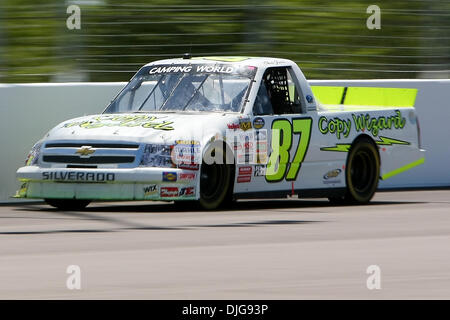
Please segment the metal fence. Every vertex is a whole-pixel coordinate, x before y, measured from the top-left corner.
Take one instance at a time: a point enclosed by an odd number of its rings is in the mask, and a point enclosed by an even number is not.
[[[384,1],[377,3],[366,1],[236,1],[214,4],[209,1],[138,1],[128,5],[116,0],[45,1],[17,0],[4,0],[0,5],[0,82],[125,81],[141,66],[153,60],[180,56],[187,51],[194,56],[217,55],[269,56],[288,58],[297,61],[309,79],[424,78],[448,78],[450,74],[450,1],[440,0],[416,1],[412,0]],[[380,8],[380,29],[369,29],[366,22],[373,14],[366,9],[374,3]],[[74,22],[77,17],[67,8],[75,4],[80,10],[79,29],[69,29],[67,20]]]

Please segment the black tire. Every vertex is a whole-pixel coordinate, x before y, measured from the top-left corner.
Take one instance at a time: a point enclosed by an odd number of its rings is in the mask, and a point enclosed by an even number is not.
[[[223,164],[214,163],[212,164],[208,164],[203,161],[200,174],[200,198],[198,202],[203,209],[209,210],[213,210],[225,205],[232,203],[232,195],[234,179],[234,165],[230,164],[226,164],[226,158],[223,147],[215,147],[211,154],[217,158],[223,158]]]
[[[60,210],[67,211],[78,210],[82,210],[86,208],[88,204],[92,201],[88,200],[68,199],[44,199],[44,200],[47,204],[56,208]]]
[[[371,200],[377,190],[380,172],[380,161],[378,151],[376,146],[369,138],[363,137],[354,142],[348,154],[345,173],[346,179],[346,193],[344,199],[343,199],[345,203],[354,204],[366,204]]]

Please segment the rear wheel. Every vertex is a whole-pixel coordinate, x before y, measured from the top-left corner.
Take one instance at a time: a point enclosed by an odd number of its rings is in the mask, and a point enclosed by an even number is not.
[[[380,164],[379,155],[376,147],[372,141],[368,138],[363,137],[354,143],[350,150],[347,158],[347,162],[345,174],[346,178],[346,194],[342,197],[336,197],[330,198],[330,202],[334,204],[366,204],[371,200],[375,193],[378,185],[380,170]]]
[[[92,201],[88,200],[68,199],[45,199],[45,202],[49,205],[61,210],[69,211],[70,210],[81,210],[85,208]]]
[[[224,163],[222,164],[215,163],[211,164],[202,163],[200,177],[200,198],[199,203],[203,209],[209,210],[213,210],[221,206],[232,202],[232,197],[234,173],[234,166],[231,164],[226,164],[223,148],[216,147],[211,155],[217,159],[222,158]]]

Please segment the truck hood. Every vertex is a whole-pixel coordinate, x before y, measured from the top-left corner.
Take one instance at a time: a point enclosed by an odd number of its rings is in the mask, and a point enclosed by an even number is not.
[[[203,142],[218,134],[224,134],[227,125],[238,122],[242,115],[229,113],[213,113],[199,112],[197,113],[140,113],[118,114],[105,114],[85,116],[69,120],[62,123],[57,126],[50,131],[45,138],[47,140],[68,140],[129,141],[143,143],[169,143],[179,139],[191,139]]]

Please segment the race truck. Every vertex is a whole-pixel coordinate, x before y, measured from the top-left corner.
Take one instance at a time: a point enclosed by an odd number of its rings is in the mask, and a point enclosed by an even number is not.
[[[17,176],[21,184],[16,197],[43,199],[50,205],[63,210],[82,209],[92,201],[125,200],[187,201],[194,201],[205,209],[214,209],[238,199],[253,198],[310,197],[324,197],[335,203],[364,204],[369,202],[377,190],[379,179],[386,179],[410,169],[424,162],[424,152],[421,148],[419,125],[414,106],[417,89],[310,86],[297,64],[287,59],[256,57],[185,57],[155,61],[142,67],[101,114],[85,116],[65,121],[49,131],[30,151],[25,166],[18,169]]]

